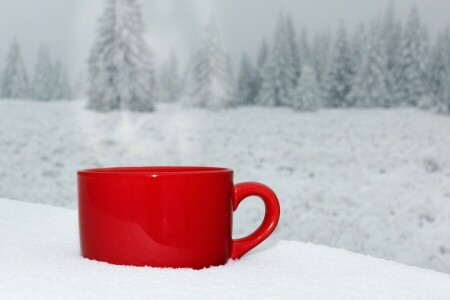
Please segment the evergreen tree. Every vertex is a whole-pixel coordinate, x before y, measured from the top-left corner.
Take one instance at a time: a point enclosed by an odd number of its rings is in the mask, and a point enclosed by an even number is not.
[[[387,62],[389,70],[395,69],[398,63],[399,55],[400,44],[402,39],[401,28],[401,24],[396,18],[395,10],[392,2],[391,2],[387,9],[383,18],[383,22],[382,35],[385,41],[385,47],[387,54]]]
[[[258,54],[257,59],[257,66],[258,68],[262,68],[265,64],[269,55],[269,46],[267,41],[266,38],[263,38]]]
[[[104,111],[119,109],[127,109],[135,111],[154,111],[154,102],[156,97],[155,88],[155,78],[153,69],[152,54],[147,46],[143,37],[144,25],[140,6],[136,0],[108,0],[104,13],[99,20],[99,26],[95,43],[91,50],[89,61],[89,80],[90,86],[88,91],[89,99],[88,107],[95,110]]]
[[[323,32],[316,35],[312,46],[311,59],[311,63],[316,75],[318,83],[322,101],[327,98],[327,84],[326,80],[328,67],[330,59],[330,54],[331,34],[328,32]]]
[[[59,61],[56,61],[53,67],[52,94],[52,99],[59,99],[57,100],[66,99],[70,99],[72,98],[72,94],[66,70]]]
[[[239,103],[236,102],[238,101],[236,91],[237,93],[237,80],[235,80],[233,66],[231,57],[228,53],[226,56],[226,65],[225,74],[227,74],[227,81],[229,84],[229,90],[230,88],[229,96],[231,100],[231,106],[235,106]]]
[[[202,87],[208,83],[204,82],[203,83],[204,77],[201,71],[202,61],[202,55],[200,50],[197,50],[192,53],[185,70],[185,81],[184,79],[185,85],[184,92],[182,96],[182,103],[188,106],[203,107],[206,105],[201,102],[200,94],[202,93]]]
[[[438,111],[445,112],[450,112],[450,29],[448,26],[444,33],[439,35],[435,45],[431,52],[430,61],[428,68],[428,81],[431,98],[428,107],[435,107]]]
[[[184,100],[187,105],[201,107],[205,107],[211,109],[219,109],[231,106],[233,101],[233,89],[231,65],[229,60],[222,50],[220,41],[219,32],[214,20],[212,19],[205,28],[204,35],[200,49],[193,56],[189,65],[189,72],[187,82],[187,94]]]
[[[277,26],[272,47],[262,73],[263,81],[258,97],[258,102],[264,105],[273,106],[288,105],[290,102],[290,98],[295,90],[296,83],[300,73],[300,62],[297,44],[295,40],[295,33],[292,24],[291,18],[280,15]]]
[[[390,73],[390,77],[393,79],[388,87],[390,93],[393,98],[392,101],[392,105],[398,106],[401,102],[401,99],[399,98],[400,82],[399,78],[401,78],[400,57],[400,49],[402,38],[402,34],[401,23],[397,20],[394,7],[392,1],[387,9],[383,18],[382,35],[384,42],[387,62],[387,66]]]
[[[331,60],[328,71],[325,85],[326,91],[326,99],[328,107],[345,107],[351,105],[348,101],[347,96],[351,89],[354,71],[353,61],[351,57],[351,52],[348,44],[346,32],[344,25],[341,23],[336,36]]]
[[[421,25],[418,13],[417,8],[413,6],[406,25],[400,48],[399,59],[399,68],[398,72],[396,98],[403,103],[412,105],[416,105],[420,98],[426,93],[425,80],[425,69],[424,65],[426,54],[425,42],[426,40],[426,33],[425,28]]]
[[[297,35],[295,31],[290,13],[285,16],[285,38],[288,48],[286,54],[290,63],[292,64],[293,72],[293,77],[292,82],[295,87],[299,77],[301,73],[301,65],[300,54],[298,45],[297,40]]]
[[[365,27],[363,23],[360,23],[357,28],[352,39],[350,44],[351,56],[355,74],[362,68],[363,58],[364,54],[367,49],[367,44],[368,42],[367,35]]]
[[[49,51],[47,47],[43,45],[41,45],[38,55],[37,62],[35,69],[32,85],[32,98],[38,100],[49,100],[53,98],[54,80],[53,67],[51,63]]]
[[[238,77],[237,88],[237,94],[238,104],[248,105],[255,103],[255,99],[257,95],[258,90],[257,89],[257,84],[255,80],[255,71],[254,71],[249,58],[248,55],[244,54],[241,61],[240,70]]]
[[[16,39],[12,42],[7,58],[7,59],[3,73],[2,83],[1,87],[2,97],[5,98],[25,98],[29,96],[29,86],[28,79],[21,54],[19,45]]]
[[[312,62],[312,57],[311,50],[308,37],[307,31],[305,27],[303,27],[300,35],[299,50],[300,59],[303,64],[311,64]]]
[[[316,110],[320,107],[321,103],[321,97],[314,69],[307,65],[302,68],[302,74],[299,79],[295,94],[292,100],[292,107],[297,110]]]
[[[159,96],[158,98],[160,102],[176,102],[180,99],[182,91],[182,81],[179,74],[178,67],[178,63],[173,51],[170,56],[169,61],[163,64],[160,71],[159,78]]]
[[[387,57],[385,49],[384,40],[382,39],[381,32],[377,25],[379,23],[373,23],[370,34],[367,39],[367,43],[363,50],[363,55],[361,67],[355,77],[354,84],[352,89],[348,96],[348,102],[357,106],[369,107],[374,106],[389,107],[393,105],[392,97],[389,89],[390,83],[392,80],[387,64]]]
[[[267,40],[264,38],[262,42],[258,53],[257,60],[254,72],[255,72],[254,77],[255,86],[256,94],[254,100],[256,104],[259,98],[259,95],[263,81],[263,72],[269,53],[269,48]]]
[[[316,74],[319,84],[321,83],[326,76],[326,73],[328,66],[330,58],[330,54],[331,34],[328,32],[324,32],[316,34],[312,47],[311,58],[312,66]]]

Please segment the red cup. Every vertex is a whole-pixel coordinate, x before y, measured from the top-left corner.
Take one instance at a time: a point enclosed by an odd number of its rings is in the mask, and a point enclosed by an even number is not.
[[[265,240],[274,231],[279,219],[280,209],[277,197],[269,187],[255,182],[246,182],[233,185],[233,171],[229,169],[210,167],[118,167],[83,170],[78,172],[79,221],[81,252],[83,257],[115,264],[141,266],[166,267],[185,267],[197,269],[225,264],[229,258],[237,259]],[[244,238],[232,239],[232,217],[240,202],[248,196],[259,196],[264,202],[266,211],[263,222],[256,231]]]

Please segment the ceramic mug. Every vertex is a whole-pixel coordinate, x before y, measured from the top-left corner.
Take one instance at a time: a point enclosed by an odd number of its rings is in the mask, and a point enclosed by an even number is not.
[[[81,252],[83,257],[115,264],[141,266],[166,267],[185,267],[197,269],[212,266],[225,264],[230,258],[237,259],[265,240],[274,231],[279,219],[280,209],[277,197],[269,187],[255,182],[246,182],[233,185],[233,173],[231,169],[211,167],[119,167],[92,169],[78,171],[78,203]],[[241,201],[248,196],[259,196],[264,202],[266,211],[262,224],[249,236],[238,239],[232,239],[232,216]]]

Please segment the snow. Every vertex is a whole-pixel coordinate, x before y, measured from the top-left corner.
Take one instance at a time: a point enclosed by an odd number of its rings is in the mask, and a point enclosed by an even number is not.
[[[279,196],[282,212],[279,226],[274,234],[276,238],[323,244],[423,267],[450,272],[450,155],[450,117],[413,109],[376,109],[320,110],[316,112],[296,112],[288,108],[243,107],[219,112],[211,112],[199,109],[182,109],[177,105],[159,105],[153,114],[122,112],[98,113],[84,109],[85,101],[61,101],[49,103],[15,100],[0,100],[0,196],[20,200],[76,208],[76,170],[85,168],[104,166],[133,165],[212,165],[229,167],[235,170],[235,182],[254,180],[270,185]],[[263,204],[252,198],[243,202],[235,214],[235,236],[241,236],[254,230],[262,218]]]
[[[292,241],[270,240],[238,261],[230,261],[227,265],[199,270],[120,266],[84,259],[79,254],[77,211],[44,205],[0,199],[0,235],[2,239],[0,246],[0,288],[3,299],[152,299],[235,299],[374,299],[448,299],[450,295],[450,275],[400,264],[327,247]]]

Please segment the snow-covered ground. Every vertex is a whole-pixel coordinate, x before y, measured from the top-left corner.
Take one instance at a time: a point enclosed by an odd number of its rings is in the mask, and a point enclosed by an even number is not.
[[[275,234],[277,238],[306,241],[347,249],[409,264],[450,272],[450,117],[413,109],[323,110],[312,113],[302,113],[283,108],[245,107],[218,112],[195,109],[183,109],[176,105],[159,105],[153,114],[121,112],[100,113],[84,110],[85,101],[44,103],[16,100],[0,100],[0,196],[26,201],[46,203],[76,209],[76,170],[90,167],[129,165],[209,165],[230,167],[235,170],[235,181],[260,181],[272,187],[279,195],[282,211],[280,223]],[[261,220],[263,205],[252,198],[242,204],[235,215],[235,228],[236,236],[251,232]]]
[[[403,265],[328,247],[291,241],[280,241],[272,238],[237,261],[229,261],[227,265],[200,270],[180,269],[162,269],[142,267],[119,266],[83,259],[79,251],[77,216],[76,211],[45,205],[26,203],[0,198],[0,235],[2,239],[0,246],[0,287],[2,299],[194,299],[406,299],[450,299],[450,275]]]

